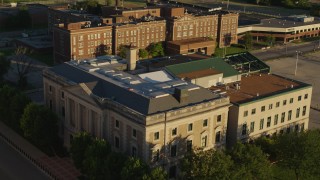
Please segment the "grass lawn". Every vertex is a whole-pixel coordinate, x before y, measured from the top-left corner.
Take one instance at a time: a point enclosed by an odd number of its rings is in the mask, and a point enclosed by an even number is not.
[[[226,50],[226,55],[237,53],[243,52],[247,51],[245,49],[238,47],[227,47]],[[214,55],[215,56],[219,57],[223,57],[223,54],[224,48],[216,48]]]

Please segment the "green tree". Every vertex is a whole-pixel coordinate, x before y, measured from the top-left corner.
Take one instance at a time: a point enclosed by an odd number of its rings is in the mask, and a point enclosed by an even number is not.
[[[24,94],[16,89],[7,85],[4,85],[4,86],[0,88],[0,119],[15,130],[20,132],[20,120],[23,113],[24,109],[30,102],[29,98]]]
[[[270,160],[274,160],[276,159],[277,151],[276,153],[275,143],[275,141],[276,143],[275,138],[267,138],[266,136],[262,136],[254,140],[254,144],[259,147],[260,147],[263,152],[267,154]]]
[[[246,47],[246,49],[251,49],[252,47],[252,36],[250,32],[246,32],[245,36],[244,37],[244,43]]]
[[[70,151],[71,157],[75,165],[78,169],[83,170],[83,161],[85,158],[85,153],[88,147],[93,143],[93,139],[92,136],[85,132],[81,132],[77,134],[76,134],[74,138],[72,139],[71,144]]]
[[[57,116],[49,109],[46,107],[32,103],[31,103],[26,106],[20,122],[20,126],[22,130],[25,137],[29,139],[37,145],[43,147],[48,147],[56,142],[58,138],[58,128],[57,124],[58,120]]]
[[[148,166],[139,159],[132,157],[130,157],[125,163],[124,167],[122,168],[121,175],[121,179],[126,180],[132,179],[133,180],[140,180],[144,178],[147,178],[148,168]]]
[[[10,65],[10,61],[6,60],[3,56],[0,56],[0,83],[4,82],[3,81],[3,76],[9,71]]]
[[[24,89],[27,85],[28,84],[27,79],[27,74],[31,71],[33,62],[32,61],[28,56],[29,55],[33,52],[31,50],[27,48],[22,46],[18,46],[15,51],[14,56],[13,54],[12,60],[15,61],[16,65],[17,72],[18,76],[18,84],[21,89]]]
[[[93,141],[93,142],[87,149],[85,153],[85,158],[83,162],[83,165],[85,174],[89,177],[89,179],[95,180],[100,179],[108,179],[113,178],[110,175],[108,168],[108,164],[107,160],[109,155],[111,152],[111,148],[110,146],[105,140],[101,139],[97,139]]]
[[[221,151],[210,150],[206,151],[198,150],[197,151],[190,153],[184,157],[181,161],[181,165],[180,166],[182,179],[205,179],[203,180],[210,179],[231,179],[232,175],[232,165],[233,163],[230,157],[223,152]]]
[[[271,178],[271,167],[270,163],[267,158],[267,157],[260,148],[254,145],[248,144],[242,144],[238,142],[232,149],[229,153],[230,156],[234,163],[233,170],[234,168],[234,175],[236,179],[258,179],[262,180],[265,179],[267,180]]]
[[[271,46],[273,46],[275,42],[275,37],[271,35],[267,35],[269,36],[266,36],[266,42]]]
[[[143,59],[144,59],[148,57],[148,51],[144,49],[139,49],[139,57]]]
[[[107,162],[108,166],[109,174],[110,179],[121,179],[121,171],[123,167],[126,162],[127,158],[126,156],[120,153],[115,152],[111,152],[108,157]]]
[[[315,131],[310,131],[298,133],[291,133],[278,136],[276,143],[277,156],[278,158],[277,164],[281,167],[285,169],[290,169],[295,173],[296,179],[301,179],[299,178],[308,179],[320,179],[320,174],[318,168],[320,165],[320,134],[319,130],[313,130]]]
[[[146,176],[148,177],[144,176],[144,178],[146,180],[165,180],[167,179],[167,175],[166,171],[162,168],[161,167],[157,167],[157,168],[152,169],[150,173]]]
[[[159,43],[153,43],[149,46],[148,51],[149,49],[149,54],[153,57],[164,56],[164,51],[163,46],[161,42],[157,42]]]
[[[119,49],[119,51],[118,55],[123,58],[126,58],[126,51],[127,51],[125,46],[121,45],[120,45],[118,49]]]
[[[111,6],[115,3],[114,0],[106,0],[106,4],[107,6]]]
[[[72,6],[73,9],[86,11],[91,14],[100,15],[101,15],[101,4],[96,0],[86,0],[84,1],[77,1],[76,5]]]

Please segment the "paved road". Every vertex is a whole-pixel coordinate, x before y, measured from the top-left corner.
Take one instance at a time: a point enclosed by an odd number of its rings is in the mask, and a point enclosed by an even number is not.
[[[23,180],[21,179],[30,180],[49,180],[50,178],[40,170],[37,168],[26,159],[0,138],[0,179],[7,180]]]
[[[320,41],[318,40],[316,41],[310,42],[303,44],[293,44],[291,43],[287,45],[287,47],[284,45],[279,47],[273,48],[266,50],[262,50],[256,51],[250,52],[261,60],[265,60],[274,59],[287,56],[292,56],[296,55],[296,51],[299,51],[303,53],[316,51],[320,50]]]

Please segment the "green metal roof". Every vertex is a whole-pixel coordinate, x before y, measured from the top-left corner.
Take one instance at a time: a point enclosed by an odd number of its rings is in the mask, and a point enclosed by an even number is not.
[[[223,77],[228,77],[236,75],[240,74],[239,73],[239,72],[235,70],[232,66],[226,63],[223,59],[219,58],[208,58],[210,59],[197,60],[190,62],[178,64],[174,65],[166,66],[166,69],[170,72],[176,75],[178,75],[184,73],[189,73],[195,71],[203,70],[208,69],[214,69],[223,73]]]

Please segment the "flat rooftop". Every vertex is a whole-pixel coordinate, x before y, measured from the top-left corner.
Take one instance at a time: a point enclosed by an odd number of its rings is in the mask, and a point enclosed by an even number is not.
[[[138,61],[138,64],[143,66],[145,67],[149,66],[153,68],[158,68],[165,67],[171,65],[183,63],[197,60],[206,59],[211,57],[204,55],[195,53],[193,54],[183,55],[169,56],[157,58],[142,60]]]
[[[233,103],[239,104],[248,102],[281,93],[290,91],[299,88],[304,87],[309,85],[290,79],[285,78],[277,75],[269,74],[253,74],[249,76],[243,76],[240,83],[236,83],[226,84],[225,86],[221,86],[211,87],[210,89],[215,92],[219,92],[226,95],[230,96],[230,101]],[[237,89],[237,86],[241,87]]]
[[[303,26],[315,24],[320,24],[320,20],[319,19],[315,17],[314,21],[310,22],[306,22],[296,21],[289,19],[285,18],[281,18],[267,19],[261,20],[261,22],[262,23],[258,24],[252,26],[261,27],[266,27],[283,28],[287,28]]]
[[[220,74],[223,73],[219,71],[214,69],[202,69],[204,70],[199,70],[191,72],[183,73],[176,75],[180,78],[187,78],[192,79],[204,77],[212,75]]]

